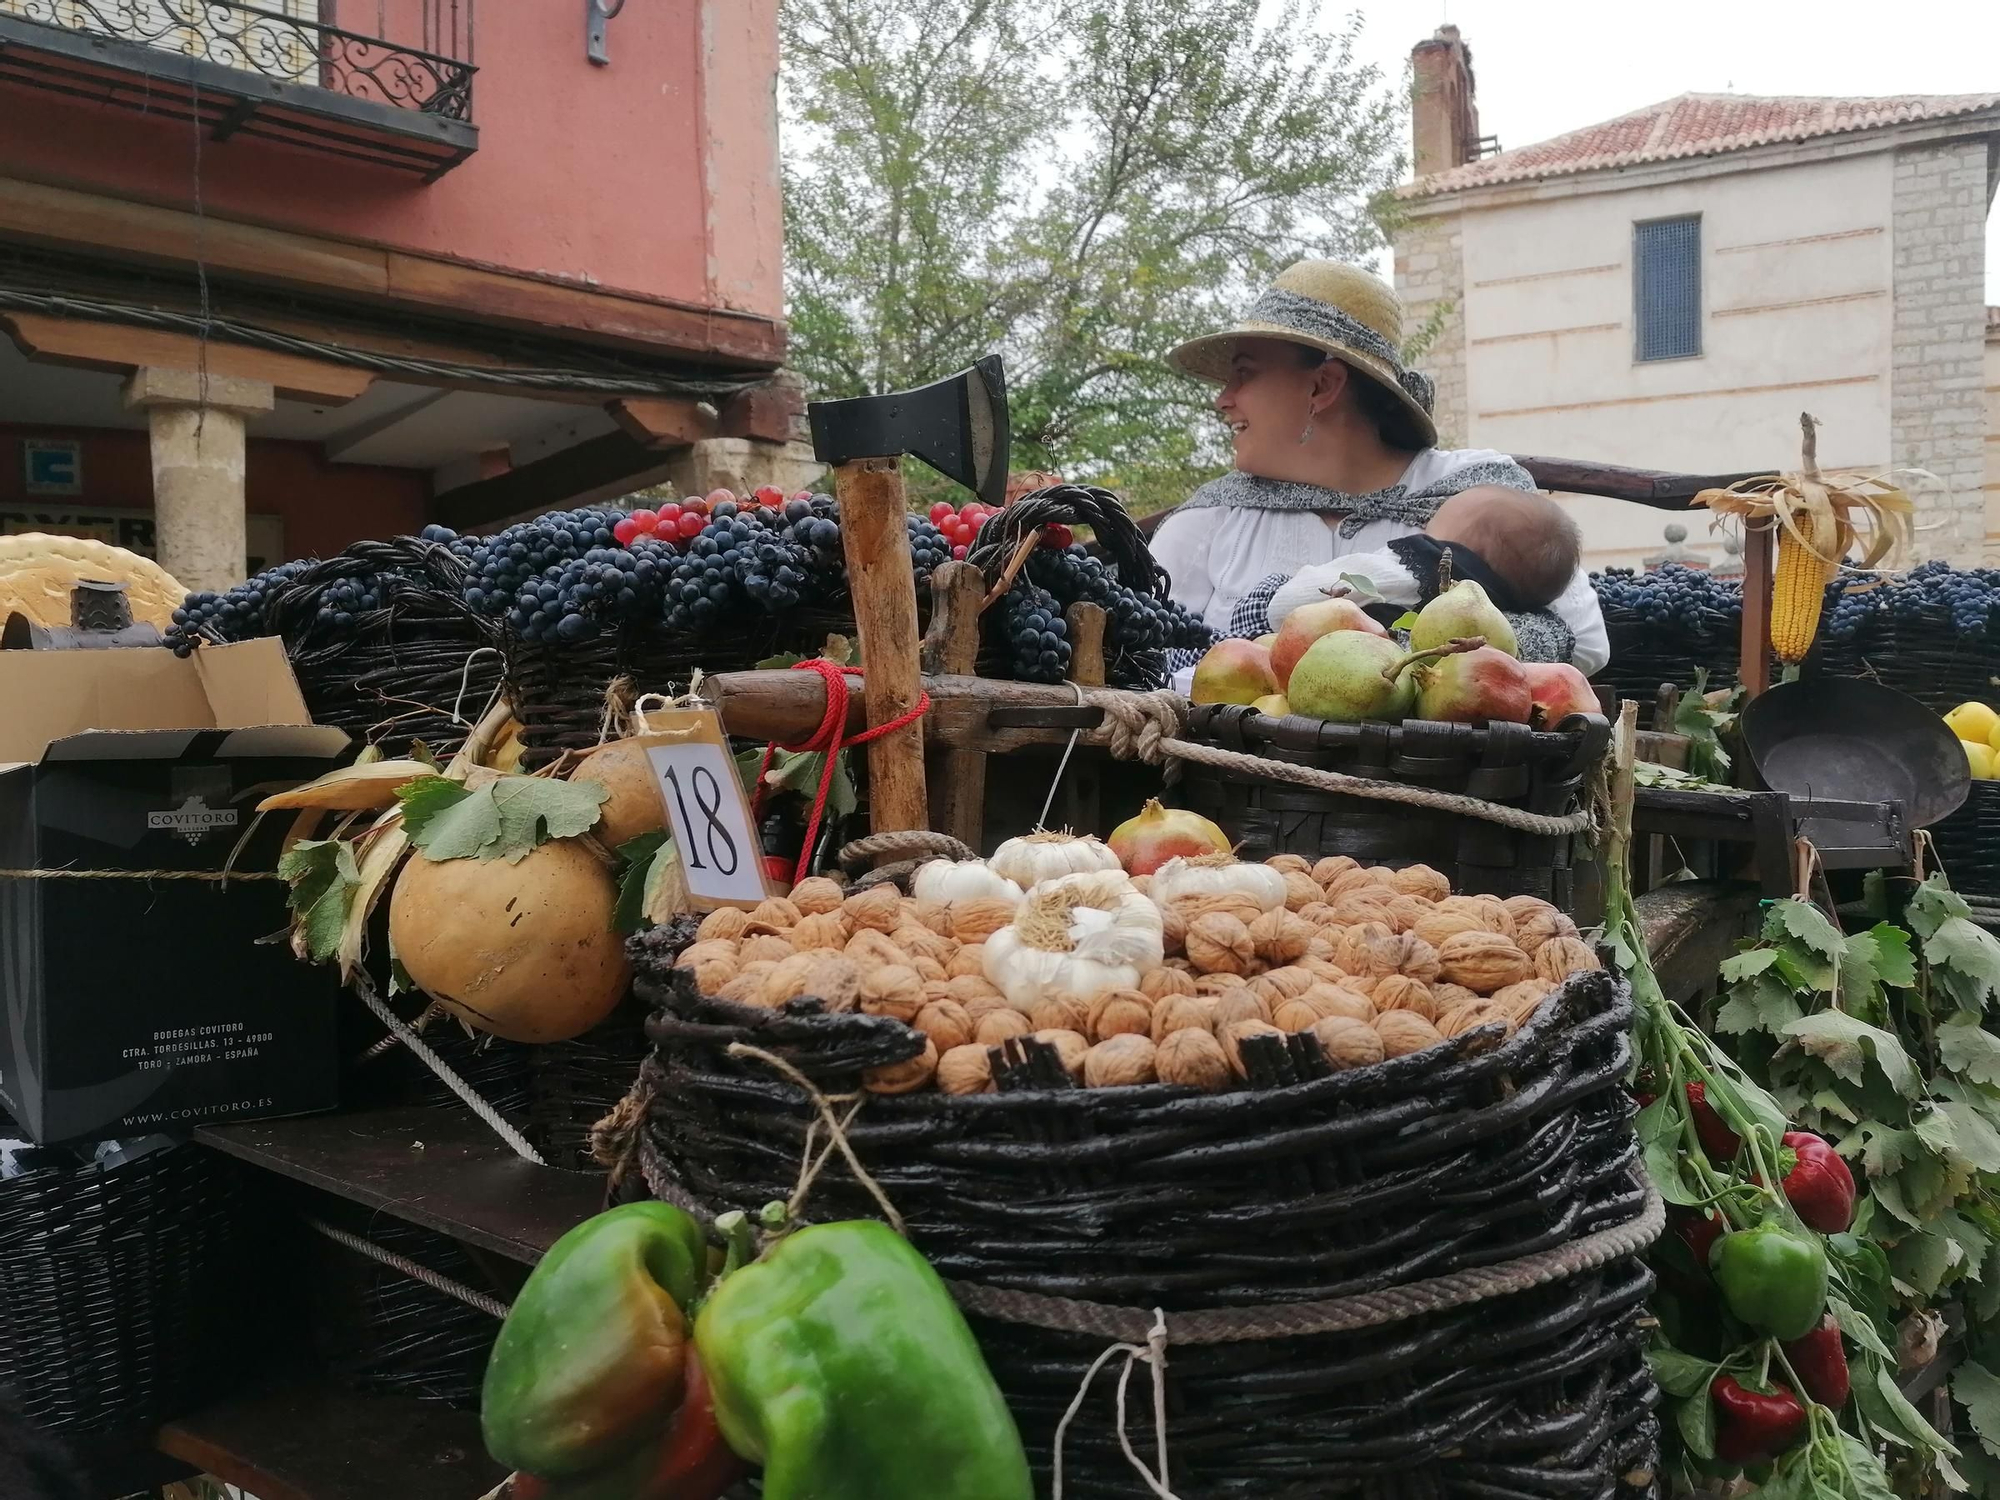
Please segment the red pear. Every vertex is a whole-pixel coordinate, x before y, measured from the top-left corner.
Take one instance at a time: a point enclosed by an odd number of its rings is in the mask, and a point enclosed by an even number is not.
[[[1322,636],[1338,630],[1354,630],[1385,638],[1389,632],[1352,599],[1340,598],[1302,605],[1286,616],[1271,647],[1271,660],[1281,685],[1288,684],[1292,670],[1311,644]]]
[[[1419,672],[1417,717],[1434,721],[1476,723],[1492,721],[1528,723],[1535,704],[1524,664],[1502,650],[1484,645],[1446,657]]]
[[[1258,698],[1278,691],[1280,686],[1271,663],[1270,652],[1250,639],[1230,638],[1217,643],[1198,661],[1189,698],[1195,704],[1251,704]]]
[[[1542,723],[1552,726],[1574,714],[1601,714],[1602,709],[1597,693],[1582,672],[1568,663],[1523,663],[1523,669],[1528,679],[1534,704],[1540,711]]]

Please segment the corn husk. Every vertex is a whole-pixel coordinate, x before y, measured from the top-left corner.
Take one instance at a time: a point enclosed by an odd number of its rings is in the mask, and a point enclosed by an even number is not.
[[[393,759],[351,765],[284,792],[264,798],[258,805],[257,811],[313,809],[339,811],[381,810],[396,806],[396,789],[415,779],[439,774],[435,767],[415,759]]]

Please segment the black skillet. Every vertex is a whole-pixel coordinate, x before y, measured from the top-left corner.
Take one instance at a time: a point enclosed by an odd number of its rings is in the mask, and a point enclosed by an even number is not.
[[[1906,827],[1927,827],[1958,809],[1970,793],[1970,770],[1966,754],[1942,719],[1912,697],[1870,680],[1824,677],[1775,685],[1753,701],[1740,717],[1740,731],[1751,761],[1767,787],[1799,799],[1868,802],[1902,801]]]

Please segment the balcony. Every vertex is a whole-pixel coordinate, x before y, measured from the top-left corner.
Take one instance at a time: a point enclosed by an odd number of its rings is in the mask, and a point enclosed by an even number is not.
[[[217,141],[248,136],[436,178],[475,151],[479,134],[471,121],[474,0],[273,0],[262,6],[214,0],[0,0],[0,84],[21,85],[177,119],[196,119]],[[335,19],[359,20],[368,11],[380,36],[341,28]]]

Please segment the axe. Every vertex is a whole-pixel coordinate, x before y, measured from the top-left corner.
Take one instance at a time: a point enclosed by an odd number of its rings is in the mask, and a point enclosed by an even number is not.
[[[901,456],[911,454],[996,507],[1003,503],[1010,455],[1010,430],[1002,360],[990,354],[951,378],[912,391],[809,404],[808,411],[815,456],[833,467],[843,541],[864,669],[864,699],[869,725],[885,723],[915,707],[921,693],[917,605],[906,523],[907,499],[900,471]],[[921,830],[929,823],[920,725],[914,723],[868,744],[871,831]]]

